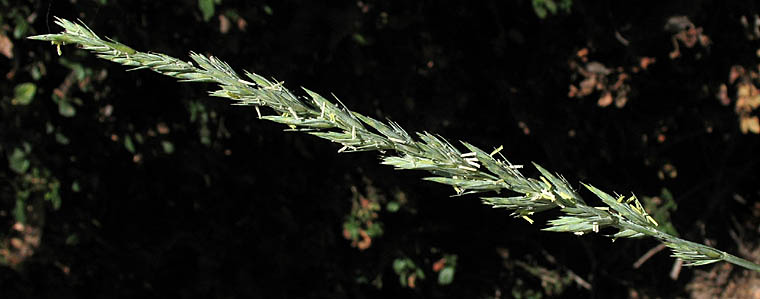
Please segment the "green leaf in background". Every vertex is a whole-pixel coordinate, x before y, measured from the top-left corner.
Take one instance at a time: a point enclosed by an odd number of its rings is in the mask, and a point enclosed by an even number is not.
[[[13,171],[19,174],[25,173],[30,167],[30,163],[26,156],[26,154],[22,149],[16,148],[13,152],[8,158],[9,166]]]
[[[13,35],[15,39],[20,39],[24,36],[25,36],[27,32],[29,27],[29,23],[22,17],[18,16],[15,20],[16,24],[15,29],[14,27]]]
[[[214,0],[198,0],[198,6],[202,14],[204,21],[209,21],[211,17],[213,17],[215,10],[215,5]]]
[[[534,10],[536,14],[540,19],[544,19],[547,15],[547,9],[542,6],[543,2],[544,1],[539,0],[535,0],[531,3],[533,3]]]
[[[67,245],[75,245],[79,243],[79,238],[77,234],[71,234],[66,238],[65,243]]]
[[[71,185],[71,190],[74,192],[80,192],[81,190],[81,188],[78,181],[73,181]]]
[[[424,271],[422,269],[418,268],[416,268],[415,272],[414,272],[417,278],[422,279],[426,278],[425,277]]]
[[[134,134],[135,141],[139,144],[143,144],[144,142],[144,137],[139,132]]]
[[[403,272],[407,265],[407,261],[406,259],[398,258],[394,260],[393,265],[394,272],[397,274],[401,274]]]
[[[62,116],[67,117],[71,117],[75,116],[76,112],[76,110],[72,104],[68,101],[64,99],[65,100],[62,100],[58,101],[59,110],[59,114]]]
[[[453,267],[448,266],[443,269],[439,272],[438,279],[438,283],[441,285],[446,285],[450,284],[453,280],[455,271]]]
[[[391,201],[387,203],[386,208],[387,211],[393,213],[397,212],[400,208],[400,204],[396,201]]]
[[[364,36],[359,33],[354,33],[352,36],[355,42],[361,46],[365,46],[368,45],[368,41],[367,40]]]
[[[172,154],[174,151],[174,147],[172,143],[168,141],[162,141],[161,144],[162,147],[164,152],[167,154]]]
[[[557,10],[557,6],[554,2],[553,0],[548,0],[543,3],[547,10],[552,14],[556,14]]]
[[[68,145],[70,142],[70,140],[63,134],[59,132],[56,132],[55,135],[55,141],[62,145]]]
[[[273,10],[270,6],[265,4],[263,7],[263,9],[265,13],[266,14],[270,16],[273,15]]]
[[[135,147],[131,137],[127,135],[124,139],[124,145],[127,150],[131,153],[134,154],[135,152]]]
[[[41,69],[40,64],[36,64],[38,65],[33,65],[30,70],[30,74],[33,80],[37,81],[42,78],[42,74],[43,76]],[[44,66],[41,67],[44,68]]]
[[[21,223],[25,223],[26,221],[25,205],[26,206],[25,200],[28,196],[28,190],[26,194],[19,194],[19,196],[17,196],[16,203],[14,207],[13,213],[15,220]]]
[[[36,85],[33,83],[26,82],[28,83],[23,83],[16,86],[14,90],[14,100],[11,102],[16,105],[28,105],[33,99],[36,93]]]
[[[62,203],[59,191],[60,187],[60,182],[56,180],[53,180],[48,186],[49,190],[44,194],[44,199],[51,202],[53,206],[53,209],[56,210],[60,209]]]
[[[208,127],[204,124],[204,125],[200,130],[199,132],[200,138],[201,143],[205,145],[210,145],[211,143],[211,133]]]
[[[358,224],[352,221],[348,221],[343,224],[344,231],[353,239],[357,238],[359,235],[359,229]],[[396,262],[400,260],[396,260],[394,263],[394,270],[396,266]]]
[[[63,57],[59,59],[59,63],[64,66],[74,71],[77,81],[81,81],[85,79],[87,77],[88,69],[88,68],[83,67],[80,63],[68,60],[68,59],[63,58]]]
[[[532,0],[532,4],[534,11],[539,18],[542,19],[546,18],[549,14],[554,15],[561,11],[562,12],[569,13],[572,6],[572,0]]]

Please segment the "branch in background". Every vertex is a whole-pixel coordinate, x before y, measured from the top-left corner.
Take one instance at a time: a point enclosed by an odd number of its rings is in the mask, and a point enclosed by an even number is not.
[[[760,266],[748,261],[711,247],[681,239],[658,230],[658,224],[645,210],[635,196],[612,196],[590,185],[583,185],[603,201],[604,206],[589,206],[562,176],[554,174],[534,163],[541,175],[537,178],[527,178],[518,171],[523,166],[510,163],[500,152],[503,147],[487,152],[466,142],[461,142],[467,151],[463,152],[442,137],[425,132],[419,133],[414,137],[393,121],[383,122],[351,111],[333,95],[333,101],[304,88],[309,97],[298,97],[283,86],[283,82],[271,81],[257,74],[246,72],[244,80],[228,65],[212,56],[208,57],[191,52],[190,56],[195,64],[162,54],[141,52],[119,43],[102,39],[84,25],[58,18],[55,23],[65,29],[64,33],[33,36],[29,39],[51,41],[61,55],[61,45],[74,44],[95,54],[101,58],[137,69],[149,69],[161,74],[176,78],[183,82],[205,82],[216,83],[220,89],[210,92],[212,96],[234,99],[233,105],[254,106],[259,117],[286,125],[293,131],[301,131],[343,145],[337,152],[377,151],[384,155],[382,163],[399,169],[424,170],[432,174],[427,180],[453,186],[456,195],[489,192],[513,191],[516,195],[508,197],[482,197],[485,204],[514,211],[512,215],[532,223],[531,214],[559,207],[564,215],[550,221],[546,231],[569,232],[579,235],[598,232],[605,227],[619,230],[611,238],[625,238],[654,237],[672,250],[672,256],[685,260],[686,265],[704,265],[720,261],[725,261],[760,272]]]
[[[649,250],[634,263],[632,267],[636,269],[640,268],[644,263],[657,253],[661,251],[666,248],[666,244],[660,244],[655,247]]]

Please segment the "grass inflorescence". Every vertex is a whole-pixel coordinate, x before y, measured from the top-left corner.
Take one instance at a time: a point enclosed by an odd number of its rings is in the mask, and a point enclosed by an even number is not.
[[[242,78],[226,63],[212,56],[206,56],[190,52],[191,63],[162,54],[141,52],[114,41],[102,39],[86,26],[57,17],[55,22],[65,30],[61,33],[33,36],[29,39],[49,41],[55,45],[60,56],[62,45],[73,44],[94,53],[100,58],[137,69],[149,69],[161,74],[176,78],[183,82],[209,82],[217,84],[219,89],[211,91],[210,95],[234,100],[234,105],[254,106],[259,118],[283,124],[290,130],[304,132],[340,144],[339,152],[376,151],[382,153],[382,164],[393,166],[397,169],[423,170],[432,174],[426,180],[452,186],[457,195],[492,192],[498,196],[481,197],[484,204],[513,211],[512,215],[533,223],[532,214],[559,207],[562,215],[548,222],[546,231],[569,232],[579,235],[597,233],[606,228],[618,231],[608,236],[614,239],[627,238],[654,237],[669,247],[674,257],[684,260],[686,265],[702,265],[724,261],[760,272],[759,265],[714,248],[682,239],[659,230],[657,222],[647,212],[635,196],[613,196],[591,185],[582,185],[600,199],[603,205],[595,206],[589,205],[564,177],[553,173],[534,163],[540,175],[537,179],[525,177],[520,171],[522,165],[514,165],[502,155],[502,146],[490,151],[485,151],[469,143],[461,142],[461,147],[457,147],[443,137],[426,132],[410,134],[393,121],[383,122],[350,110],[334,94],[330,100],[304,87],[305,96],[297,96],[276,80],[269,80],[257,74],[246,72]],[[507,190],[512,196],[501,196]]]

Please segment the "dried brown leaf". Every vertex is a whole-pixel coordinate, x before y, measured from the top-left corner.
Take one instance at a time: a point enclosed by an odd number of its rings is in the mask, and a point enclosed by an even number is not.
[[[729,75],[729,84],[732,84],[740,77],[745,74],[745,71],[743,67],[738,65],[735,65],[731,67]]]
[[[669,57],[672,59],[678,58],[680,55],[680,51],[678,49],[674,49],[673,51],[669,53]]]
[[[241,17],[239,17],[236,22],[237,24],[238,29],[242,31],[245,31],[247,27],[247,21]]]
[[[11,40],[6,36],[4,34],[0,34],[0,53],[10,59],[13,58],[13,54],[12,50],[13,48],[13,44]]]
[[[760,134],[760,121],[757,116],[754,116],[750,117],[742,117],[740,122],[740,126],[741,132],[745,134],[749,133]]]
[[[605,92],[599,99],[597,104],[601,107],[606,107],[613,103],[613,98],[611,94],[612,93],[607,92]]]
[[[728,97],[727,92],[727,88],[726,84],[721,84],[721,85],[717,94],[716,93],[716,97],[720,102],[723,106],[728,106],[730,103],[731,99]]]
[[[231,22],[230,21],[227,17],[222,14],[221,13],[218,17],[219,21],[219,30],[222,34],[226,34],[230,30],[231,26]]]
[[[753,86],[749,83],[740,83],[737,88],[737,96],[740,97],[748,97],[750,96],[752,92],[751,90]]]
[[[625,81],[628,77],[628,74],[624,73],[620,73],[618,76],[618,79],[611,89],[615,90],[619,90],[624,85]]]
[[[622,94],[618,94],[615,99],[615,104],[617,108],[621,108],[624,107],[627,102],[628,99],[627,96],[626,97],[624,93]]]
[[[434,272],[438,272],[443,269],[447,261],[445,257],[440,259],[433,264],[432,269]]]
[[[639,66],[640,64],[641,69],[645,70],[649,67],[648,66],[656,62],[656,59],[653,57],[641,57]]]
[[[574,96],[578,95],[579,90],[578,89],[576,86],[571,84],[569,88],[568,97],[571,98],[576,97]]]
[[[582,58],[587,57],[587,56],[589,52],[588,48],[582,48],[575,54],[580,58]]]

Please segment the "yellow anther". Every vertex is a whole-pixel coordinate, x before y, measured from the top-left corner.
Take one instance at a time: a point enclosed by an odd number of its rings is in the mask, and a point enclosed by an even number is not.
[[[457,194],[459,194],[463,193],[463,190],[457,186],[453,186],[453,187]]]
[[[637,212],[638,214],[643,215],[642,211],[637,207],[631,204],[628,204],[631,208]]]
[[[545,177],[541,176],[541,180],[545,183],[548,190],[551,190],[552,186]]]
[[[461,165],[458,165],[458,168],[461,169],[475,172],[476,171],[478,170],[475,168],[470,167]]]
[[[648,221],[654,225],[655,226],[659,226],[659,225],[655,220],[654,218],[648,215],[646,217]]]
[[[542,198],[547,199],[553,202],[557,199],[556,198],[553,193],[552,193],[547,190],[542,190],[541,195]]]
[[[488,155],[492,157],[503,149],[503,145],[500,145],[500,146]]]

